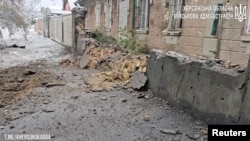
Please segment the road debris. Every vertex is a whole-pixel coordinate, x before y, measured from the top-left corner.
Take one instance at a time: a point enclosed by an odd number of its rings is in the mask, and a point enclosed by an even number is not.
[[[60,86],[65,86],[65,84],[60,82],[54,82],[50,83],[44,85],[48,88]]]
[[[147,67],[146,68],[147,62],[147,56],[143,55],[132,55],[127,53],[123,53],[122,51],[115,47],[102,47],[97,44],[93,40],[89,40],[86,45],[84,52],[74,60],[75,59],[65,59],[60,62],[60,65],[64,67],[69,66],[78,66],[82,69],[97,69],[102,71],[97,74],[87,78],[84,80],[90,90],[95,92],[104,91],[110,91],[116,88],[120,87],[124,88],[127,87],[131,87],[131,81],[133,81],[132,87],[138,90],[146,85],[147,79],[145,75]],[[135,77],[135,79],[132,78]]]
[[[105,101],[109,99],[108,98],[104,96],[100,98],[102,99],[101,100]]]
[[[135,73],[134,71],[132,78],[132,82],[131,83],[133,88],[139,90],[145,86],[148,79],[145,75],[144,73],[137,71]]]
[[[125,103],[126,101],[127,103],[127,99],[123,98],[122,97],[121,102]]]
[[[55,110],[50,108],[46,109],[45,109],[42,111],[48,113],[55,112]]]
[[[139,99],[145,98],[145,94],[141,93],[140,92],[139,96],[136,97]]]
[[[85,56],[82,56],[80,60],[79,67],[82,69],[86,68],[89,63],[90,62],[89,57],[88,55],[83,55]]]
[[[71,99],[78,99],[79,96],[71,96]]]
[[[168,134],[175,135],[179,133],[178,130],[166,129],[161,129],[160,131],[161,133]]]
[[[143,118],[144,121],[149,121],[150,119],[149,115],[144,115]]]
[[[14,44],[10,46],[6,46],[6,48],[16,48],[25,49],[25,46],[21,46]]]

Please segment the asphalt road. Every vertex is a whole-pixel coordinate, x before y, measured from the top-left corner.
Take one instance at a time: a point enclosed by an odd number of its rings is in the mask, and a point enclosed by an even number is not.
[[[118,89],[108,92],[90,92],[84,82],[84,78],[98,72],[97,70],[83,70],[73,67],[63,67],[58,65],[60,60],[69,56],[65,52],[65,48],[58,44],[33,33],[31,40],[28,42],[19,42],[27,46],[26,49],[5,49],[1,51],[2,60],[0,63],[0,100],[5,101],[0,108],[0,141],[8,140],[12,135],[15,136],[22,134],[29,135],[38,135],[45,134],[50,136],[52,141],[147,141],[190,141],[195,140],[200,141],[207,140],[207,130],[205,124],[196,120],[187,114],[170,106],[167,102],[153,96],[150,91],[144,92],[138,92],[127,89]]]

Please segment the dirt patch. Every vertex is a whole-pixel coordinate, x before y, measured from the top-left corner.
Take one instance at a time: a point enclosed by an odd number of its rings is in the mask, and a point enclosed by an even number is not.
[[[17,100],[21,99],[21,97],[25,95],[27,91],[33,88],[35,88],[45,86],[50,83],[57,81],[61,81],[61,78],[47,72],[41,71],[40,68],[36,67],[32,66],[34,67],[14,67],[0,72],[0,107],[3,107]]]

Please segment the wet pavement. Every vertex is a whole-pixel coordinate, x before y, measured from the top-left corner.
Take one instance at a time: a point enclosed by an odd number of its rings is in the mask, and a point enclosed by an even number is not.
[[[167,102],[153,96],[151,92],[138,92],[128,89],[118,89],[108,92],[90,92],[84,82],[85,78],[98,72],[97,70],[84,70],[73,67],[63,67],[59,65],[59,60],[66,57],[65,52],[65,48],[54,42],[39,36],[33,36],[34,40],[27,43],[27,49],[8,49],[2,50],[1,54],[2,58],[0,76],[0,99],[10,99],[8,103],[0,107],[0,141],[5,140],[5,134],[49,134],[52,141],[190,141],[195,140],[200,141],[207,140],[207,131],[205,124],[193,118],[187,114],[172,107]],[[12,89],[20,86],[23,87],[19,89]],[[5,96],[12,93],[13,97]],[[16,74],[10,80],[11,74]],[[25,67],[14,67],[13,66],[21,66],[25,65]]]

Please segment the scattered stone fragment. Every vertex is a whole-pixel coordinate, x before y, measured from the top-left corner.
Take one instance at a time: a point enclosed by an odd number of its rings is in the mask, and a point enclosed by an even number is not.
[[[101,100],[105,101],[108,100],[107,97],[103,96],[102,98],[101,96]]]
[[[4,129],[5,127],[4,126],[0,126],[0,129]]]
[[[110,98],[111,97],[117,97],[117,95],[115,94],[111,94]]]
[[[55,87],[60,86],[64,86],[66,85],[62,83],[52,82],[53,83],[49,83],[45,85],[47,88]]]
[[[161,129],[160,131],[161,133],[174,135],[178,134],[178,131],[177,130],[165,129]]]
[[[147,115],[144,115],[143,118],[144,121],[149,121],[150,119],[151,118]]]
[[[201,133],[205,135],[209,134],[208,133],[208,131],[204,129],[200,131],[202,132]]]
[[[195,133],[190,133],[186,134],[187,137],[191,139],[196,140],[201,137],[199,134]]]
[[[10,128],[11,129],[15,128],[15,126],[13,125],[11,125]]]
[[[83,55],[81,59],[80,60],[79,67],[82,69],[86,68],[89,63],[90,62],[89,57],[88,55]]]
[[[127,99],[124,98],[120,101],[124,103],[125,102],[127,102]]]
[[[55,110],[53,109],[44,109],[43,111],[47,113],[55,112]]]
[[[26,71],[23,75],[25,76],[28,76],[36,74],[36,72],[31,70]]]
[[[71,99],[78,99],[79,96],[71,96]]]
[[[49,104],[50,102],[46,100],[47,101],[43,101],[43,104]]]
[[[136,71],[135,73],[134,71],[132,78],[132,82],[131,83],[133,88],[139,90],[146,85],[146,83],[148,79],[142,72]]]
[[[245,72],[245,69],[244,68],[241,68],[237,69],[238,74],[239,73],[241,73]]]
[[[97,110],[95,109],[93,109],[93,114],[97,114]]]
[[[139,94],[138,98],[137,96],[138,99],[145,98],[145,94],[141,94],[143,93]]]

